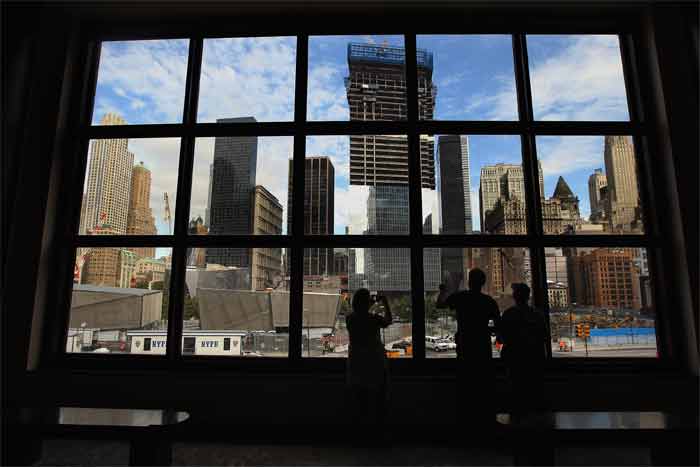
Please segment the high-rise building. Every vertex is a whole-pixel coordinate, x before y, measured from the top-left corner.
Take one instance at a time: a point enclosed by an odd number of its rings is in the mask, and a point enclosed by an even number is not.
[[[481,230],[483,232],[487,231],[485,223],[489,211],[494,210],[501,199],[510,200],[516,198],[525,204],[525,189],[522,165],[500,163],[495,165],[483,166],[480,173],[480,185],[479,189]],[[538,161],[539,189],[541,198],[544,198],[544,186],[541,166]]]
[[[87,190],[85,194],[85,202],[84,217],[81,221],[81,231],[88,232],[98,225],[109,224],[117,234],[123,234],[127,232],[129,202],[134,155],[128,151],[128,139],[98,139],[91,142],[91,151],[87,175]],[[127,122],[118,115],[113,113],[107,113],[101,120],[100,125],[123,125]]]
[[[83,193],[82,198],[80,214],[79,229],[79,235],[86,235],[86,215],[87,197],[86,193]]]
[[[409,232],[408,200],[408,146],[406,136],[380,135],[352,135],[350,139],[350,184],[370,186],[367,202],[367,230],[363,233],[372,235],[391,234],[405,234]],[[350,43],[347,52],[349,75],[345,81],[351,121],[405,120],[407,102],[405,64],[405,48],[392,46]],[[369,248],[364,251],[361,262],[354,257],[350,259],[350,287],[357,285],[384,292],[410,290],[410,275],[407,267],[410,263],[410,253],[409,249],[385,248]],[[436,89],[432,82],[432,54],[424,50],[417,50],[418,76],[418,104],[419,118],[432,121],[435,103]],[[434,137],[422,135],[419,140],[419,149],[421,165],[421,187],[435,190]],[[434,278],[427,281],[439,281],[439,267]],[[362,264],[364,269],[356,268],[356,264]],[[430,259],[426,264],[435,262]]]
[[[206,266],[206,248],[190,248],[188,251],[188,256],[187,265],[192,267],[205,268]],[[188,228],[188,235],[206,235],[208,231],[201,216],[190,221]]]
[[[346,249],[340,248],[342,249],[334,249],[334,273],[338,275],[343,275],[347,276],[348,272],[348,253]]]
[[[211,205],[212,189],[213,169],[214,165],[210,163],[209,168],[209,180],[208,189],[207,206],[205,209],[205,218],[203,219],[205,227],[209,228],[211,220]]]
[[[547,281],[554,283],[562,284],[568,287],[569,279],[568,281],[567,259],[563,252],[562,248],[547,248],[545,251],[546,275]]]
[[[606,218],[606,204],[605,194],[607,192],[602,189],[607,187],[607,178],[602,169],[598,168],[589,176],[588,183],[590,210],[590,222],[600,222]]]
[[[640,220],[639,203],[639,197],[634,150],[631,136],[611,136],[605,136],[604,157],[608,188],[608,205],[607,209],[610,229],[614,232],[629,232],[634,230]]]
[[[127,288],[135,286],[137,257],[135,253],[125,249],[108,247],[106,248],[92,248],[85,256],[85,262],[83,266],[82,283],[87,284],[112,287]]]
[[[349,75],[345,81],[351,121],[406,120],[406,100],[405,51],[403,47],[368,44],[350,43],[347,52]],[[352,135],[350,139],[350,185],[408,184],[408,161],[407,138],[403,136],[373,135]],[[436,89],[432,82],[433,54],[419,49],[417,53],[418,65],[418,103],[420,118],[424,120],[432,120],[435,105]],[[421,187],[435,189],[434,142],[433,137],[421,136],[420,141],[421,175]]]
[[[255,190],[254,219],[254,233],[261,235],[278,235],[282,233],[283,207],[277,198],[261,185],[256,185]],[[282,253],[281,248],[270,248],[265,247],[253,249],[251,273],[253,290],[261,290],[276,286],[282,279]]]
[[[615,249],[599,248],[572,258],[575,269],[579,270],[576,280],[580,282],[575,286],[576,296],[574,301],[580,304],[612,309],[639,309],[641,305],[639,274],[635,266],[633,249],[625,248]]]
[[[155,220],[150,206],[151,178],[151,173],[142,162],[132,168],[131,189],[127,222],[127,233],[137,235],[155,235],[157,231],[155,224]],[[137,256],[152,258],[155,256],[155,247],[145,247],[143,248],[130,248]]]
[[[438,137],[438,156],[440,176],[440,191],[442,234],[463,234],[472,232],[472,210],[470,196],[470,171],[468,137],[463,135],[444,135]]]
[[[334,231],[334,214],[335,170],[332,162],[328,156],[315,156],[306,158],[305,163],[304,212],[304,235],[331,235]],[[304,253],[304,275],[321,276],[333,274],[334,257],[332,248],[307,248]],[[289,159],[288,207],[292,206],[294,178],[293,173],[293,161]],[[292,232],[292,210],[288,208],[287,217],[287,231]]]
[[[211,185],[209,234],[214,235],[224,234],[229,235],[249,235],[253,233],[253,212],[257,159],[257,136],[240,136],[238,137],[217,137],[215,141],[213,167],[211,169]],[[245,268],[251,268],[251,250],[247,248],[208,248],[206,254],[206,263]],[[255,122],[254,117],[216,119],[218,123]]]

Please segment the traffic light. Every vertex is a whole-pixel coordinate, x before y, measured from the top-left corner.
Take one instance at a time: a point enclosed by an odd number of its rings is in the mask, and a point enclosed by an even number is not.
[[[590,337],[590,326],[587,324],[585,324],[584,327],[584,335],[586,338]]]
[[[577,324],[576,327],[576,333],[577,337],[583,337],[583,325],[581,324]]]

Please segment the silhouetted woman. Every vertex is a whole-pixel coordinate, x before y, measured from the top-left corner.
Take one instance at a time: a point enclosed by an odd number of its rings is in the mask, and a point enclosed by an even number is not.
[[[530,289],[525,283],[515,283],[511,286],[515,305],[504,312],[501,318],[500,337],[504,345],[501,354],[507,367],[513,390],[514,416],[516,420],[522,417],[526,412],[543,410],[542,387],[544,375],[545,354],[545,323],[543,315],[528,305]]]
[[[357,423],[364,424],[382,424],[387,396],[387,384],[388,380],[387,363],[384,346],[381,339],[380,330],[390,325],[392,321],[392,316],[386,297],[379,297],[376,303],[382,303],[384,311],[383,316],[378,314],[370,314],[369,309],[373,304],[370,299],[370,292],[366,289],[360,289],[355,292],[352,302],[353,311],[347,316],[346,320],[349,337],[349,351],[347,363],[347,379],[354,402],[354,415]]]

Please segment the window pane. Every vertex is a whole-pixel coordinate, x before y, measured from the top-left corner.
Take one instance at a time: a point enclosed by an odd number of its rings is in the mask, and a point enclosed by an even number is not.
[[[424,250],[425,321],[426,331],[426,357],[431,358],[435,357],[452,358],[456,357],[455,333],[457,332],[457,312],[451,308],[438,308],[436,303],[439,293],[439,285],[444,284],[446,291],[445,298],[458,291],[468,289],[468,281],[469,273],[477,268],[483,271],[487,281],[481,291],[494,299],[501,313],[515,304],[512,298],[511,285],[515,283],[525,283],[531,286],[531,271],[530,254],[527,248],[504,247],[496,248],[477,247],[475,248],[429,248]],[[495,335],[491,337],[493,357],[500,357]]]
[[[164,355],[166,351],[169,281],[171,266],[171,248],[135,247],[123,248],[112,247],[108,248],[79,248],[76,253],[69,325],[66,353],[130,353],[152,355]],[[146,337],[151,340],[150,349],[144,347]]]
[[[542,198],[543,225],[545,234],[642,234],[644,230],[634,148],[631,136],[543,136],[537,138],[537,149],[541,172],[540,181],[544,178],[544,193],[551,193],[551,197]]]
[[[545,35],[528,35],[527,41],[534,113],[536,120],[585,121],[625,121],[629,119],[620,49],[618,35],[571,35],[567,36]]]
[[[469,234],[473,233],[510,234],[526,234],[526,219],[525,196],[520,140],[519,136],[493,136],[439,135],[434,138],[434,157],[430,164],[434,169],[437,181],[434,190],[423,186],[422,195],[424,233],[441,234]]]
[[[277,235],[286,233],[286,225],[283,221],[287,207],[288,183],[287,168],[293,156],[293,137],[266,137],[244,136],[235,137],[197,138],[195,145],[194,170],[190,210],[189,234],[204,235],[247,235],[254,234]],[[247,264],[222,263],[227,266],[247,267]]]
[[[79,231],[80,235],[167,235],[172,234],[172,219],[175,211],[180,145],[180,138],[124,139],[91,140],[90,145],[83,193]]]
[[[296,37],[259,37],[257,38],[204,39],[198,113],[198,122],[291,121],[294,117],[294,105],[296,57]],[[248,117],[247,121],[240,117]]]
[[[369,36],[318,36],[309,38],[309,63],[307,117],[308,121],[406,120],[405,52],[403,36]]]
[[[306,147],[305,198],[305,217],[304,222],[306,234],[349,234],[358,235],[409,234],[407,136],[377,135],[354,135],[350,136],[307,136]],[[422,175],[422,186],[432,190],[435,186],[435,172],[433,160],[429,155],[433,152],[433,137],[421,137],[421,156],[424,161]],[[291,231],[291,214],[286,227]],[[290,203],[292,186],[290,181]]]
[[[426,120],[448,120],[518,120],[511,35],[418,35],[417,40],[418,54],[418,85],[420,118]],[[426,58],[425,62],[420,61],[422,56]]]
[[[553,357],[657,357],[655,315],[652,298],[650,277],[646,249],[632,248],[579,247],[575,248],[546,248],[548,298],[549,302]],[[590,336],[586,337],[586,326]]]
[[[185,284],[185,297],[183,321],[183,354],[209,356],[288,357],[289,299],[288,280],[285,273],[288,251],[281,248],[209,248],[189,248]],[[226,339],[230,339],[229,350],[225,350]],[[233,262],[241,265],[232,266]]]
[[[158,40],[102,42],[93,116],[93,125],[109,125],[178,123],[182,121],[189,42],[186,38],[177,40]]]
[[[352,298],[359,289],[367,289],[371,294],[369,314],[384,315],[383,305],[376,302],[375,296],[386,297],[393,317],[392,323],[387,327],[380,329],[378,337],[381,341],[389,358],[408,357],[412,356],[410,260],[410,248],[311,248],[304,251],[304,299],[302,350],[304,357],[348,357],[349,339],[346,320],[352,310]],[[319,273],[319,268],[326,272]]]

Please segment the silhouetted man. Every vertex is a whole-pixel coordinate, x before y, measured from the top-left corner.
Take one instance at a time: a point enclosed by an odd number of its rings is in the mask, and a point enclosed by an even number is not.
[[[349,351],[347,365],[347,380],[353,399],[353,415],[357,423],[382,424],[386,404],[388,375],[385,351],[380,335],[380,329],[385,328],[392,323],[392,315],[386,297],[381,296],[376,298],[376,303],[382,303],[384,311],[383,315],[368,313],[373,304],[368,289],[360,289],[355,292],[352,302],[353,311],[346,318],[347,328],[349,335]]]
[[[542,386],[544,374],[545,352],[545,323],[543,315],[528,305],[530,289],[525,283],[514,283],[512,287],[512,295],[516,304],[504,312],[500,324],[500,338],[503,343],[503,349],[501,354],[507,367],[513,390],[513,398],[515,405],[514,418],[519,419],[529,408],[535,411],[542,410]]]
[[[469,290],[458,291],[451,293],[441,284],[436,306],[456,309],[458,329],[455,339],[457,346],[458,374],[458,399],[460,423],[474,423],[473,427],[488,429],[495,425],[495,413],[492,396],[495,385],[495,375],[492,357],[491,331],[488,322],[493,321],[495,328],[499,327],[500,316],[497,303],[489,296],[480,292],[487,280],[483,271],[475,268],[469,272],[468,281]]]

